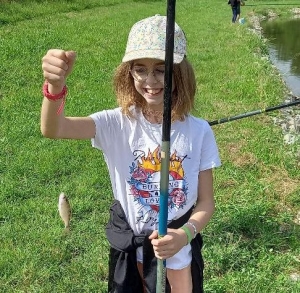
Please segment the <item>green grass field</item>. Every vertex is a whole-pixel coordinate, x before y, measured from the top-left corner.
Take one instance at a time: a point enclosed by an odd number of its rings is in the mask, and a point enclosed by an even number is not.
[[[40,130],[41,87],[43,83],[41,59],[49,48],[73,49],[78,53],[74,71],[68,80],[69,91],[65,115],[85,116],[102,109],[116,107],[111,81],[114,69],[121,61],[130,27],[139,19],[159,13],[166,14],[166,1],[116,1],[112,0],[66,1],[2,1],[0,3],[0,292],[50,292],[106,292],[108,257],[108,244],[104,233],[112,196],[108,173],[101,153],[92,148],[89,141],[51,140],[42,137]],[[262,115],[214,126],[223,165],[215,171],[216,213],[204,232],[205,288],[207,293],[293,293],[300,292],[300,281],[293,281],[290,274],[300,274],[300,226],[294,222],[300,209],[299,144],[285,145],[281,129],[273,124],[272,118],[280,113],[273,112],[268,115]],[[188,41],[188,57],[195,69],[198,85],[195,115],[208,120],[213,120],[281,103],[285,98],[287,90],[277,72],[264,57],[267,52],[266,43],[248,29],[250,15],[265,14],[271,9],[284,17],[289,17],[291,8],[297,7],[297,1],[248,0],[242,10],[242,17],[246,18],[246,25],[232,25],[231,11],[226,1],[178,0],[176,7],[176,20],[185,31]],[[58,196],[62,190],[69,196],[73,211],[70,235],[65,235],[57,210]]]

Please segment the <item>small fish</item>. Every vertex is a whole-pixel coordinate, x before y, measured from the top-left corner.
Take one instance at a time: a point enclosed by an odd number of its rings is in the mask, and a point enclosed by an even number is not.
[[[64,193],[62,192],[59,196],[58,206],[59,214],[65,226],[65,230],[70,230],[71,209],[68,199]]]

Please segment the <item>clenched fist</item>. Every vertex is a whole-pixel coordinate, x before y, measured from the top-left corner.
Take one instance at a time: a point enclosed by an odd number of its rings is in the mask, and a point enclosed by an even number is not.
[[[65,85],[67,76],[71,73],[76,57],[76,53],[73,51],[66,51],[58,49],[50,49],[47,53],[42,59],[42,64],[43,74],[45,78],[49,84],[49,92],[54,94],[60,92]]]

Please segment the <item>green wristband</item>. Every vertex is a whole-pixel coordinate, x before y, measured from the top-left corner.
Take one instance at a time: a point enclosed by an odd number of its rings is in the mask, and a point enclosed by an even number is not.
[[[188,225],[192,227],[194,232],[193,239],[195,238],[198,233],[197,230],[196,226],[191,222],[189,221],[184,225]]]
[[[189,228],[186,226],[182,226],[181,229],[184,230],[185,234],[186,232],[188,243],[186,244],[188,244],[192,241],[193,237],[191,232]]]

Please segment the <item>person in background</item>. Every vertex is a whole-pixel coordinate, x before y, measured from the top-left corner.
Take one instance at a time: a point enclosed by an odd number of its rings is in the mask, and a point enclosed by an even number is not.
[[[50,49],[41,61],[45,80],[43,91],[44,96],[41,113],[41,131],[45,137],[57,139],[90,139],[93,147],[102,151],[108,168],[113,192],[114,201],[110,209],[110,218],[105,231],[110,245],[108,293],[124,292],[129,293],[141,292],[156,293],[156,259],[166,260],[168,293],[203,293],[203,261],[201,253],[202,239],[200,233],[209,222],[214,212],[213,168],[220,166],[219,155],[213,132],[207,121],[189,114],[194,106],[196,84],[194,71],[186,56],[186,38],[181,28],[175,23],[174,40],[174,58],[172,92],[172,122],[171,126],[168,213],[168,226],[167,235],[158,239],[159,204],[160,190],[161,147],[164,92],[166,26],[166,16],[155,15],[144,19],[134,24],[129,34],[125,54],[115,73],[114,86],[119,108],[103,110],[86,117],[65,117],[64,112],[65,98],[67,93],[66,78],[71,73],[75,60],[75,52],[58,49]],[[97,92],[98,99],[106,99]]]
[[[235,23],[239,21],[240,17],[240,15],[241,11],[240,6],[243,5],[244,2],[241,0],[229,0],[228,3],[229,4],[231,5],[232,13],[232,23]]]

